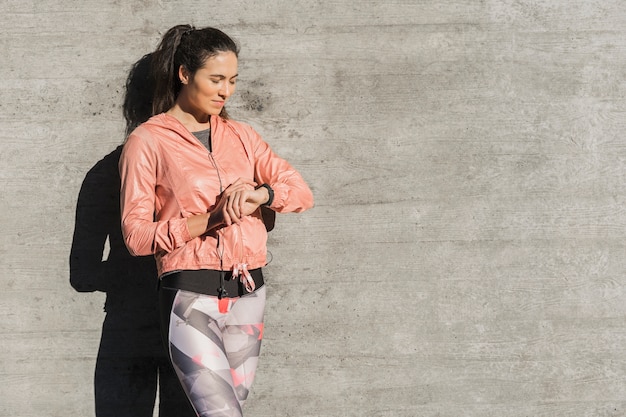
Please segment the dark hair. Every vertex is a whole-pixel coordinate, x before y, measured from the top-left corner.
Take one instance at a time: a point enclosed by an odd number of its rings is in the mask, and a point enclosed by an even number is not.
[[[191,76],[204,65],[206,60],[222,52],[232,52],[238,57],[239,49],[234,40],[220,30],[210,27],[196,29],[190,25],[177,25],[168,30],[163,37],[158,47],[152,55],[152,71],[155,84],[152,106],[152,114],[158,114],[169,110],[174,104],[181,88],[181,82],[178,75],[178,69],[182,66],[188,71]],[[227,118],[227,114],[224,108],[219,116]]]
[[[133,64],[126,80],[123,108],[123,112],[126,123],[126,134],[127,136],[139,125],[149,119],[152,114],[152,108],[153,94],[155,87],[155,83],[151,71],[152,54],[148,54],[143,56],[140,60]]]

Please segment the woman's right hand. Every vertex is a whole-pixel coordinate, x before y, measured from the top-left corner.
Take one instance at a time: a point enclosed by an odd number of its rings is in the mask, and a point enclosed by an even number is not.
[[[240,178],[225,189],[218,199],[216,206],[210,213],[208,228],[209,230],[223,224],[229,226],[234,223],[239,223],[243,217],[251,214],[263,203],[261,193],[255,190],[256,183],[242,178]]]

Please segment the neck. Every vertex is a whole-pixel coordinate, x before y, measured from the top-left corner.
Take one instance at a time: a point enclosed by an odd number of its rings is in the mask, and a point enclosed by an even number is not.
[[[167,113],[179,120],[190,132],[194,132],[204,130],[210,128],[210,114],[194,114],[191,112],[185,111],[177,102]]]

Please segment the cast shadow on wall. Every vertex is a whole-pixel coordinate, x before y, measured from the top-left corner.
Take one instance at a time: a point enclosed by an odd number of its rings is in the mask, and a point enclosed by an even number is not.
[[[94,378],[95,408],[97,417],[152,417],[158,389],[160,417],[195,416],[167,358],[160,334],[157,295],[156,265],[153,257],[132,257],[122,240],[119,200],[120,181],[118,165],[122,144],[91,168],[83,181],[77,203],[75,227],[70,256],[70,283],[77,292],[106,292],[105,313]],[[127,133],[150,116],[153,85],[149,76],[150,55],[146,55],[133,66],[127,79],[124,112],[127,124]],[[103,259],[108,240],[109,252]]]

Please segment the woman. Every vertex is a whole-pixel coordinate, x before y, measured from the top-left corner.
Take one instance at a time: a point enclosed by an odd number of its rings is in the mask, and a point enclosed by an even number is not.
[[[238,47],[230,37],[215,28],[196,29],[186,24],[169,29],[151,58],[155,85],[152,117],[129,134],[120,159],[122,228],[127,247],[134,256],[153,254],[157,261],[162,329],[172,363],[186,393],[199,416],[240,416],[255,374],[263,331],[263,316],[266,292],[261,269],[266,263],[266,231],[260,209],[263,205],[277,212],[300,212],[313,206],[313,198],[309,187],[289,163],[278,157],[250,126],[231,120],[223,107],[235,90],[238,71]]]

